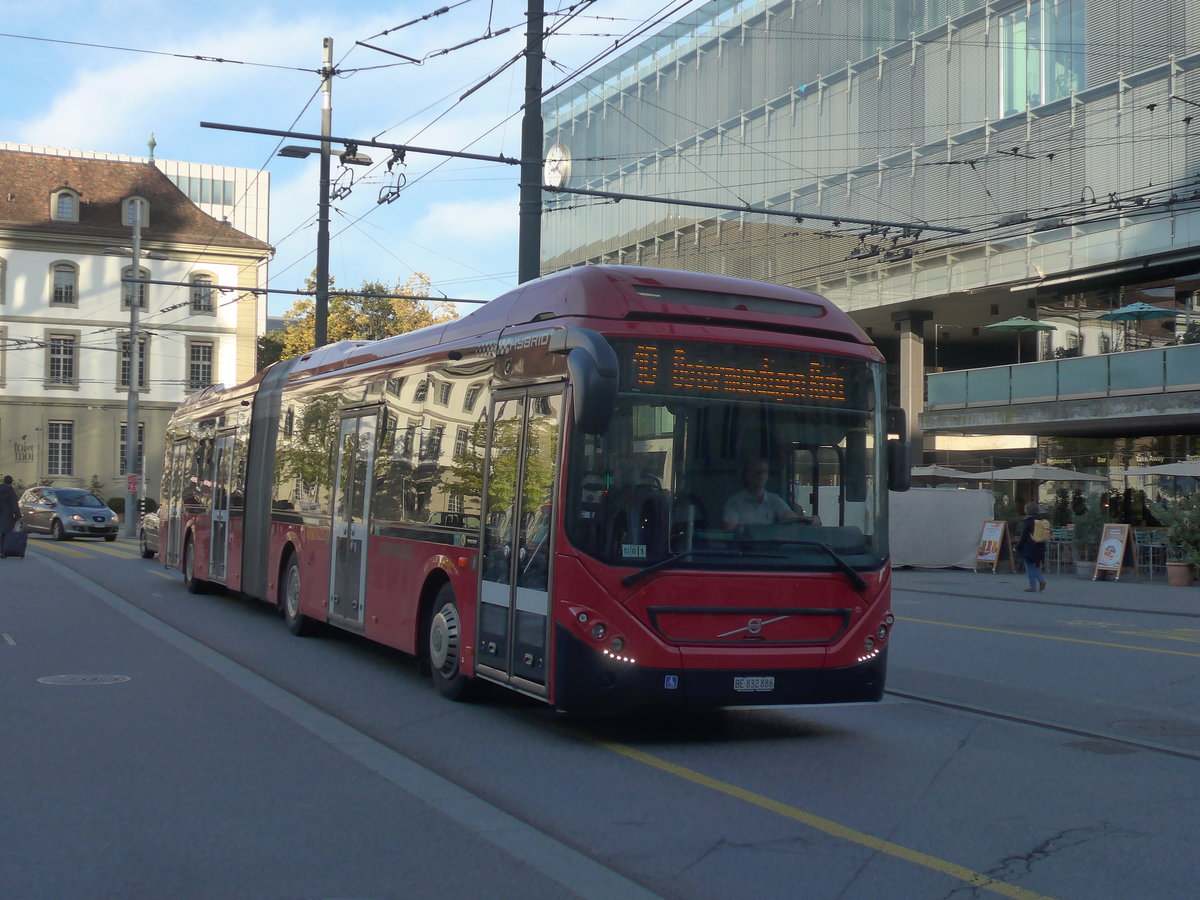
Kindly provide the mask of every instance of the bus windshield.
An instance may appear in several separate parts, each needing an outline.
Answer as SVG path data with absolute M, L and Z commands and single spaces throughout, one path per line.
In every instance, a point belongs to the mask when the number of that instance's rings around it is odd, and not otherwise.
M 620 387 L 610 426 L 603 435 L 571 434 L 567 479 L 567 535 L 578 550 L 607 564 L 638 569 L 678 568 L 822 571 L 875 570 L 887 556 L 883 366 L 867 360 L 803 351 L 732 345 L 612 340 L 620 366 Z

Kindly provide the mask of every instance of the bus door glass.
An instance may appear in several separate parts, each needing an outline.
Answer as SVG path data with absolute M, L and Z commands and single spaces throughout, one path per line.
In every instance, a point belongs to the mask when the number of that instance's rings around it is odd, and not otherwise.
M 163 533 L 160 538 L 165 549 L 165 564 L 170 567 L 178 567 L 182 548 L 182 511 L 188 478 L 190 460 L 187 441 L 179 441 L 172 445 L 170 452 L 169 478 L 167 485 L 167 509 L 162 512 L 166 519 L 159 525 Z
M 229 522 L 229 514 L 231 487 L 233 482 L 234 440 L 233 435 L 223 435 L 216 438 L 211 479 L 213 486 L 211 543 L 209 573 L 210 577 L 222 579 L 226 576 Z
M 338 447 L 337 473 L 333 504 L 333 534 L 328 615 L 340 623 L 361 626 L 364 621 L 369 509 L 375 449 L 376 413 L 348 417 L 341 419 Z
M 562 394 L 532 390 L 515 394 L 497 394 L 492 411 L 485 494 L 485 539 L 482 556 L 477 660 L 484 674 L 541 695 L 548 692 L 550 592 L 554 506 L 561 427 Z

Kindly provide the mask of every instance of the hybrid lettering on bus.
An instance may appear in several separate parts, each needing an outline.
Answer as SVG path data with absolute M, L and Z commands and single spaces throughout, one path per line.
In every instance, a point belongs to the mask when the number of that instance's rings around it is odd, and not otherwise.
M 477 679 L 502 685 L 562 709 L 737 706 L 878 700 L 882 694 L 891 626 L 887 491 L 907 489 L 908 458 L 898 411 L 887 408 L 883 358 L 861 330 L 830 302 L 807 292 L 732 278 L 646 268 L 593 266 L 573 269 L 524 284 L 461 319 L 376 342 L 340 342 L 273 365 L 242 386 L 207 388 L 181 405 L 169 423 L 159 556 L 197 593 L 214 584 L 277 605 L 293 633 L 320 620 L 421 658 L 441 693 L 455 698 Z M 751 459 L 781 512 L 773 519 L 734 525 L 724 518 Z

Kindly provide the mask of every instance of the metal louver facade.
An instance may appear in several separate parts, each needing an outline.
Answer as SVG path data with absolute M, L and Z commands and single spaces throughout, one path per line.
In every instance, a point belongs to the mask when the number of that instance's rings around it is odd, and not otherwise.
M 1200 4 L 1184 0 L 784 0 L 718 0 L 544 101 L 545 147 L 561 143 L 574 160 L 566 187 L 777 209 L 787 212 L 969 229 L 967 235 L 941 236 L 733 212 L 547 193 L 543 229 L 543 272 L 596 261 L 695 269 L 760 278 L 817 290 L 852 312 L 985 289 L 1001 290 L 1027 279 L 1172 253 L 1200 242 Z M 912 257 L 886 263 L 884 253 L 894 246 L 911 247 Z M 846 259 L 860 245 L 879 251 L 865 259 Z M 1175 222 L 1172 228 L 1152 227 L 1155 219 Z

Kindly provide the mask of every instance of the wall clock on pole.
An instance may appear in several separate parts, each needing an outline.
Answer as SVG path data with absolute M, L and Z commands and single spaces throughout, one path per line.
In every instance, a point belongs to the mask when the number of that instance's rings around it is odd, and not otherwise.
M 557 143 L 548 150 L 545 161 L 543 175 L 545 185 L 552 187 L 563 187 L 570 175 L 571 159 L 569 152 L 565 145 Z

